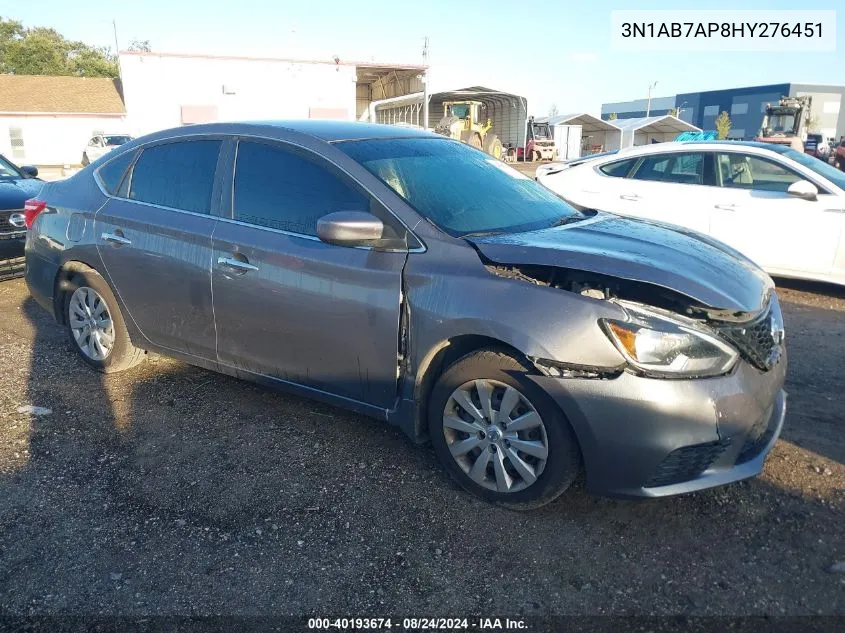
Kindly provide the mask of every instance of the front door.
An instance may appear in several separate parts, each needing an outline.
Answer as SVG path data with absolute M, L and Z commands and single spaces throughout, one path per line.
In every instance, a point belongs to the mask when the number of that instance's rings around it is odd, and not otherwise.
M 211 359 L 216 355 L 210 278 L 212 233 L 217 219 L 212 214 L 212 204 L 216 170 L 222 142 L 213 138 L 157 144 L 143 148 L 116 198 L 111 198 L 95 215 L 94 233 L 105 270 L 129 315 L 143 335 L 153 344 L 176 351 Z
M 783 164 L 759 156 L 734 152 L 717 154 L 718 176 L 721 183 L 712 217 L 712 235 L 737 249 L 769 272 L 787 275 L 804 274 L 827 275 L 832 271 L 845 220 L 842 198 L 821 191 L 816 201 L 799 199 L 787 193 L 788 186 L 806 178 Z
M 408 252 L 345 247 L 324 243 L 316 237 L 317 219 L 334 211 L 376 211 L 377 202 L 329 163 L 311 153 L 282 144 L 243 140 L 238 144 L 232 195 L 231 219 L 221 219 L 213 236 L 212 284 L 218 339 L 218 358 L 221 363 L 384 408 L 392 408 L 397 392 L 397 363 L 402 272 Z

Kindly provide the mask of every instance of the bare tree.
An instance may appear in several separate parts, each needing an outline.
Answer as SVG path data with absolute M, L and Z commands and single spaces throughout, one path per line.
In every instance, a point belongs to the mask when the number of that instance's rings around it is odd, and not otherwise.
M 148 53 L 151 52 L 151 46 L 149 40 L 131 39 L 128 49 L 129 51 L 138 52 L 144 52 Z
M 559 114 L 559 110 L 556 104 L 554 103 L 553 102 L 549 108 L 549 118 L 554 117 L 558 115 Z

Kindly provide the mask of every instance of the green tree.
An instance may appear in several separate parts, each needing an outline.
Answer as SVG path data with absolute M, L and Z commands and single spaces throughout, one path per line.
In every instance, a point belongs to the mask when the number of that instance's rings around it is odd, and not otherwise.
M 717 138 L 720 140 L 726 139 L 731 129 L 732 124 L 729 115 L 726 111 L 722 111 L 715 119 L 715 124 L 717 131 Z
M 608 120 L 612 121 L 617 119 L 618 118 L 616 113 L 615 112 L 608 114 Z
M 101 77 L 118 77 L 117 59 L 107 48 L 91 46 L 82 42 L 66 40 L 62 35 L 52 28 L 41 27 L 25 28 L 21 22 L 0 17 L 0 73 L 22 75 L 51 75 Z
M 677 107 L 673 108 L 672 108 L 666 113 L 669 115 L 678 118 L 681 110 Z

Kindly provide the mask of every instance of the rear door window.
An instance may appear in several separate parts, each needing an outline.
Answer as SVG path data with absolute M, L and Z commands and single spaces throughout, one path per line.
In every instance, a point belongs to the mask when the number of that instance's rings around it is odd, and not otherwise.
M 222 143 L 218 140 L 189 140 L 156 145 L 144 148 L 133 169 L 129 191 L 129 199 L 171 208 L 205 214 L 211 214 L 211 202 L 215 171 Z
M 641 162 L 633 176 L 637 180 L 655 181 L 671 183 L 699 185 L 703 183 L 704 165 L 704 154 L 699 152 L 660 154 L 646 157 Z

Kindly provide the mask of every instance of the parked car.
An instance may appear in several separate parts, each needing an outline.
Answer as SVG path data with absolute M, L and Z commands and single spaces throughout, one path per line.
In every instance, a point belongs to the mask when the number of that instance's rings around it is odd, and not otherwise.
M 91 162 L 95 161 L 114 149 L 132 140 L 131 136 L 124 134 L 101 134 L 92 136 L 83 152 L 81 162 L 82 166 L 87 166 Z
M 271 124 L 209 124 L 160 132 L 128 143 L 65 181 L 50 183 L 39 198 L 29 202 L 26 280 L 33 295 L 65 328 L 71 343 L 85 362 L 103 373 L 124 370 L 143 360 L 147 349 L 325 401 L 399 425 L 415 442 L 430 440 L 445 469 L 467 490 L 489 501 L 520 508 L 538 506 L 560 495 L 583 467 L 592 492 L 633 497 L 672 495 L 719 485 L 757 475 L 784 422 L 786 361 L 781 312 L 771 279 L 747 259 L 703 235 L 601 213 L 577 211 L 531 179 L 465 144 L 422 131 L 376 124 L 300 121 Z
M 23 274 L 24 260 L 24 246 L 26 234 L 24 219 L 24 209 L 26 200 L 38 194 L 44 182 L 37 178 L 38 170 L 33 166 L 18 167 L 0 154 L 0 281 Z
M 841 171 L 845 171 L 845 138 L 843 138 L 836 147 L 834 152 L 833 159 L 833 164 L 835 168 Z
M 804 152 L 809 155 L 827 163 L 830 152 L 830 147 L 823 134 L 815 133 L 808 133 L 804 146 Z
M 828 164 L 784 146 L 736 141 L 667 143 L 632 148 L 611 156 L 589 161 L 570 169 L 550 169 L 538 174 L 538 181 L 580 208 L 594 208 L 623 215 L 671 223 L 709 235 L 737 249 L 773 275 L 808 279 L 845 284 L 845 176 Z

